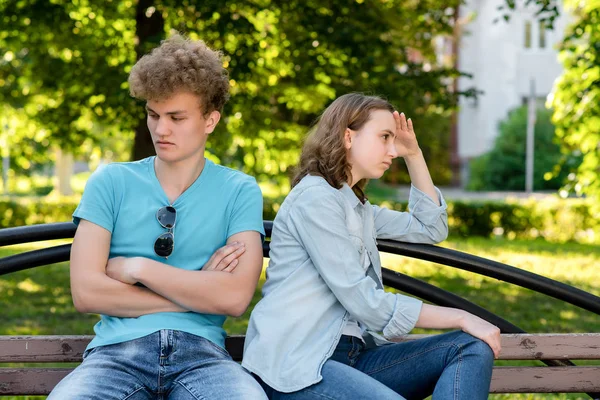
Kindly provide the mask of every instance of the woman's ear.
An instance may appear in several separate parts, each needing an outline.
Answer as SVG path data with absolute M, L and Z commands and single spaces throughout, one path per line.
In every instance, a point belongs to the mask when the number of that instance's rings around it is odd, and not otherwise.
M 344 135 L 344 141 L 345 147 L 348 151 L 352 146 L 352 141 L 354 137 L 355 134 L 356 133 L 349 128 L 346 128 Z

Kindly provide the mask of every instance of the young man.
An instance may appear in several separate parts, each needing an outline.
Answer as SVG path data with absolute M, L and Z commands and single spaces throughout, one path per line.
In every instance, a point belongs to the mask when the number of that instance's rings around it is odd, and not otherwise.
M 239 172 L 215 164 L 204 157 L 206 140 L 219 121 L 221 109 L 228 98 L 228 75 L 222 66 L 221 55 L 207 47 L 204 43 L 174 36 L 140 59 L 132 69 L 129 79 L 131 95 L 146 101 L 147 121 L 157 155 L 135 162 L 109 164 L 90 177 L 80 204 L 74 214 L 74 221 L 78 226 L 71 252 L 71 287 L 75 306 L 81 312 L 102 314 L 94 329 L 96 335 L 86 350 L 83 363 L 56 386 L 48 399 L 262 399 L 266 397 L 258 383 L 233 360 L 224 349 L 225 332 L 222 327 L 226 315 L 240 316 L 246 309 L 254 293 L 262 265 L 262 195 L 254 179 Z

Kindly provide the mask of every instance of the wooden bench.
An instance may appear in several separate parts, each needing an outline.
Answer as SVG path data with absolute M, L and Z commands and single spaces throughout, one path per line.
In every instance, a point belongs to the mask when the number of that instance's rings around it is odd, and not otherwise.
M 586 392 L 600 392 L 600 366 L 576 366 L 558 367 L 536 366 L 498 366 L 494 368 L 491 389 L 491 393 L 519 393 Z M 600 334 L 502 334 L 502 348 L 501 360 L 578 359 L 600 360 Z M 80 362 L 86 346 L 92 338 L 91 336 L 0 336 L 0 363 L 59 363 Z M 57 383 L 73 369 L 72 367 L 14 367 L 0 369 L 0 395 L 47 395 Z M 232 336 L 227 338 L 226 347 L 235 360 L 241 361 L 244 336 Z M 407 335 L 404 340 L 414 340 L 428 335 Z
M 491 388 L 491 393 L 587 393 L 592 399 L 600 399 L 600 363 L 583 366 L 574 365 L 570 360 L 600 360 L 600 333 L 546 334 L 530 334 L 495 314 L 451 293 L 429 284 L 384 268 L 383 273 L 384 284 L 439 305 L 462 308 L 499 326 L 503 332 L 501 360 L 539 360 L 550 366 L 516 366 L 494 366 Z M 92 336 L 0 336 L 0 395 L 47 395 L 57 383 L 73 369 L 73 365 L 39 367 L 37 363 L 56 363 L 60 364 L 81 362 L 82 355 Z M 426 260 L 477 273 L 524 287 L 559 299 L 600 315 L 600 298 L 576 288 L 523 270 L 454 250 L 432 246 L 386 241 L 377 241 L 380 251 Z M 70 222 L 27 227 L 0 229 L 0 246 L 44 240 L 72 238 L 75 228 Z M 0 259 L 0 275 L 68 260 L 70 244 L 32 251 Z M 235 360 L 240 361 L 242 357 L 244 336 L 227 337 L 226 347 Z M 269 238 L 272 225 L 271 221 L 265 221 L 265 229 Z M 414 340 L 427 335 L 407 335 L 403 340 Z M 269 257 L 269 241 L 264 244 L 263 255 Z M 9 364 L 26 364 L 18 367 Z

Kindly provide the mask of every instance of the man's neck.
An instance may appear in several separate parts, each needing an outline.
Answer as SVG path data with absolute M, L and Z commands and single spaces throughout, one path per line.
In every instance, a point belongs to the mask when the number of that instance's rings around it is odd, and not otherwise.
M 164 161 L 157 157 L 155 159 L 154 166 L 156 175 L 171 204 L 184 192 L 193 184 L 203 171 L 206 161 L 202 152 L 199 156 L 172 163 Z

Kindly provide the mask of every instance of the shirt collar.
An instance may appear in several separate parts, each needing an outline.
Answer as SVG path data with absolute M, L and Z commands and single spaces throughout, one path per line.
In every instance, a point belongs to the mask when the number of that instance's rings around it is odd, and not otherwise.
M 339 188 L 340 191 L 348 201 L 349 201 L 353 208 L 356 208 L 357 205 L 361 204 L 360 200 L 358 198 L 350 186 L 346 183 L 345 182 L 340 190 Z

